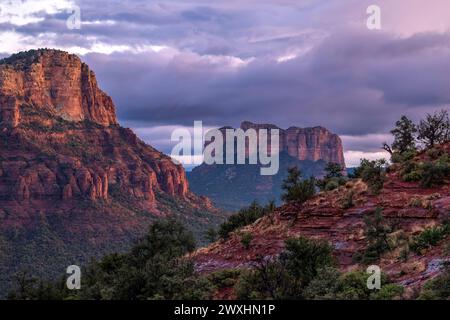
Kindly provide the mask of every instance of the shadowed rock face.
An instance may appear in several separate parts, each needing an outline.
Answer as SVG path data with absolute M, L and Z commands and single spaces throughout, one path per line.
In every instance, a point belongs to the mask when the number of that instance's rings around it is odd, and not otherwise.
M 111 98 L 98 88 L 94 73 L 76 56 L 53 50 L 39 50 L 22 53 L 0 61 L 0 297 L 5 294 L 3 290 L 9 286 L 12 275 L 20 269 L 31 268 L 42 276 L 61 275 L 67 266 L 74 263 L 81 265 L 91 257 L 102 255 L 113 250 L 119 252 L 144 233 L 150 223 L 159 217 L 175 216 L 189 226 L 200 238 L 204 230 L 221 221 L 222 217 L 212 206 L 207 198 L 197 196 L 190 192 L 183 167 L 173 163 L 170 158 L 141 141 L 131 130 L 119 126 L 116 119 L 115 108 Z

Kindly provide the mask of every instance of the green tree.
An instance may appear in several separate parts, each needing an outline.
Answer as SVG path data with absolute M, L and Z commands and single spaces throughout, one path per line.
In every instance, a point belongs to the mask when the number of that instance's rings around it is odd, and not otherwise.
M 267 259 L 260 257 L 258 262 L 254 264 L 252 268 L 241 273 L 235 286 L 235 291 L 238 298 L 247 300 L 252 299 L 285 299 L 293 296 L 294 286 L 293 288 L 294 279 L 287 271 L 284 265 L 276 258 Z
M 282 196 L 282 200 L 287 203 L 292 202 L 296 202 L 303 203 L 314 196 L 315 192 L 315 179 L 312 177 L 306 180 L 301 180 L 302 176 L 300 171 L 297 167 L 293 167 L 288 169 L 288 174 L 287 178 L 283 181 L 282 188 L 284 192 Z
M 342 178 L 343 176 L 343 169 L 341 165 L 337 163 L 330 162 L 326 164 L 325 170 L 326 174 L 325 177 L 326 179 L 337 178 Z
M 390 249 L 388 238 L 388 234 L 392 232 L 392 228 L 387 224 L 383 217 L 382 213 L 383 209 L 378 207 L 372 214 L 366 214 L 363 218 L 365 225 L 365 229 L 364 233 L 366 238 L 367 246 L 364 253 L 362 257 L 362 262 L 368 264 L 377 261 L 381 256 L 385 252 Z
M 325 191 L 329 191 L 333 190 L 346 183 L 346 179 L 344 178 L 343 171 L 344 170 L 339 164 L 330 162 L 325 167 L 325 174 L 324 178 L 316 181 L 316 185 L 318 186 L 320 190 Z
M 206 233 L 206 237 L 208 241 L 212 243 L 216 241 L 218 237 L 218 233 L 217 233 L 216 229 L 212 228 L 209 228 Z
M 266 207 L 260 206 L 256 200 L 250 206 L 243 208 L 237 213 L 230 216 L 227 221 L 220 225 L 218 233 L 221 238 L 227 238 L 230 233 L 240 228 L 250 224 L 254 222 L 268 213 L 272 211 L 272 207 L 270 204 Z
M 305 298 L 305 290 L 309 284 L 319 273 L 323 268 L 334 266 L 334 260 L 332 254 L 332 248 L 327 242 L 300 237 L 286 240 L 285 245 L 285 249 L 278 258 L 266 258 L 260 257 L 259 261 L 249 270 L 242 274 L 236 286 L 236 292 L 239 299 L 280 299 Z
M 319 269 L 328 266 L 334 265 L 334 260 L 332 254 L 333 248 L 328 242 L 321 240 L 313 240 L 302 237 L 297 238 L 293 238 L 286 240 L 286 249 L 280 256 L 281 261 L 285 263 L 286 267 L 290 274 L 300 281 L 302 287 L 306 287 L 314 277 L 316 277 Z
M 430 280 L 425 284 L 419 297 L 419 299 L 426 300 L 446 300 L 450 299 L 450 269 L 448 265 L 444 265 L 445 270 L 442 274 Z
M 416 150 L 415 139 L 415 135 L 417 131 L 416 125 L 409 119 L 404 115 L 396 122 L 395 127 L 390 133 L 394 136 L 394 140 L 392 146 L 393 151 L 402 154 L 407 151 Z

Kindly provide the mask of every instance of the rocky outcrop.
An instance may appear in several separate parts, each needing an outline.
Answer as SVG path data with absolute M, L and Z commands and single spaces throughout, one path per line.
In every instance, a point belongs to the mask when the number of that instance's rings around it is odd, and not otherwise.
M 331 162 L 340 164 L 345 169 L 345 163 L 342 142 L 339 136 L 332 133 L 327 129 L 319 126 L 310 128 L 291 127 L 285 130 L 271 124 L 256 124 L 246 121 L 241 123 L 240 129 L 246 130 L 251 128 L 257 131 L 261 129 L 278 129 L 280 134 L 279 148 L 281 152 L 285 152 L 291 156 L 300 160 L 308 160 L 315 161 L 322 160 L 326 162 Z
M 111 189 L 117 195 L 126 196 L 143 202 L 146 209 L 157 208 L 156 193 L 163 192 L 170 196 L 186 199 L 194 196 L 190 193 L 184 170 L 181 166 L 174 164 L 171 159 L 142 142 L 130 129 L 120 128 L 117 124 L 114 105 L 110 97 L 99 89 L 94 73 L 77 56 L 54 50 L 36 50 L 15 55 L 0 62 L 0 108 L 2 136 L 7 143 L 0 151 L 0 199 L 23 201 L 37 199 L 43 200 L 54 199 L 70 200 L 83 198 L 93 200 L 109 200 Z
M 447 180 L 441 185 L 430 188 L 422 188 L 418 182 L 404 182 L 399 177 L 400 166 L 392 165 L 387 175 L 383 190 L 379 195 L 373 195 L 364 182 L 358 179 L 348 181 L 346 185 L 329 192 L 320 192 L 303 204 L 291 203 L 281 206 L 254 223 L 232 233 L 229 238 L 218 241 L 205 248 L 199 249 L 193 256 L 198 271 L 204 273 L 214 272 L 225 269 L 241 269 L 253 266 L 263 257 L 277 257 L 284 249 L 286 239 L 301 236 L 314 239 L 324 239 L 334 247 L 334 254 L 341 271 L 364 270 L 368 265 L 359 264 L 357 257 L 367 246 L 365 217 L 373 213 L 378 208 L 382 208 L 382 216 L 391 229 L 388 239 L 393 247 L 375 263 L 394 281 L 406 287 L 406 297 L 415 293 L 428 280 L 442 272 L 438 262 L 448 259 L 448 247 L 450 235 L 418 254 L 409 249 L 409 244 L 426 228 L 441 225 L 450 218 L 450 185 Z M 247 249 L 243 247 L 240 236 L 244 233 L 250 233 L 252 237 L 251 247 Z M 450 144 L 439 147 L 450 156 Z M 409 252 L 406 259 L 401 256 L 405 249 Z M 425 152 L 415 160 L 424 161 Z M 348 206 L 349 194 L 352 199 L 352 206 Z
M 76 56 L 58 50 L 37 50 L 17 54 L 3 60 L 0 65 L 0 88 L 1 122 L 6 125 L 15 126 L 19 125 L 19 106 L 23 103 L 48 111 L 67 120 L 74 121 L 89 120 L 105 126 L 117 124 L 114 105 L 111 98 L 98 88 L 97 82 L 94 72 Z

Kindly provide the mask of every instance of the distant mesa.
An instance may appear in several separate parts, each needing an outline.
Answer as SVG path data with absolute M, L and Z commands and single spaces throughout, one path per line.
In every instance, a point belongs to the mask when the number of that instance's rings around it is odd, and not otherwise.
M 320 126 L 308 128 L 291 127 L 285 130 L 278 127 L 272 124 L 257 124 L 247 121 L 243 121 L 240 126 L 244 131 L 251 128 L 257 131 L 261 129 L 279 129 L 280 133 L 280 152 L 285 152 L 290 156 L 302 161 L 304 160 L 317 161 L 322 160 L 326 162 L 331 162 L 340 164 L 342 168 L 345 168 L 345 162 L 343 152 L 342 142 L 339 136 L 330 132 L 329 130 Z
M 322 176 L 327 162 L 339 163 L 344 170 L 345 164 L 342 143 L 339 136 L 322 127 L 303 128 L 291 127 L 285 130 L 271 124 L 256 124 L 245 120 L 240 126 L 241 130 L 255 129 L 257 132 L 262 129 L 279 129 L 280 137 L 279 145 L 280 155 L 280 167 L 277 175 L 271 176 L 260 176 L 260 165 L 211 165 L 203 164 L 195 168 L 187 174 L 190 186 L 195 193 L 205 195 L 213 200 L 214 205 L 227 210 L 237 210 L 255 200 L 263 203 L 272 200 L 279 200 L 281 193 L 281 185 L 289 167 L 296 166 L 300 168 L 304 177 L 315 176 Z M 221 131 L 231 127 L 222 127 Z M 271 146 L 269 141 L 268 146 L 270 151 Z M 247 146 L 246 155 L 249 151 Z

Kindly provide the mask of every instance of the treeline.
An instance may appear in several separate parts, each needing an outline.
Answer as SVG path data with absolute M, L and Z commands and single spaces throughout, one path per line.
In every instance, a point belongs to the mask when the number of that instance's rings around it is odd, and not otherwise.
M 261 257 L 246 269 L 236 270 L 224 270 L 206 275 L 201 275 L 195 271 L 194 263 L 187 254 L 193 251 L 195 247 L 194 236 L 175 220 L 163 220 L 153 224 L 146 235 L 128 252 L 123 254 L 110 254 L 97 261 L 93 261 L 82 269 L 81 290 L 68 290 L 63 276 L 60 281 L 52 282 L 44 281 L 33 277 L 31 273 L 23 272 L 16 276 L 16 288 L 8 294 L 8 299 L 33 300 L 133 300 L 164 299 L 211 299 L 224 288 L 233 288 L 237 298 L 244 299 L 392 299 L 401 298 L 404 290 L 402 286 L 392 283 L 386 275 L 381 276 L 381 287 L 378 291 L 368 289 L 367 282 L 370 275 L 363 270 L 345 273 L 340 272 L 332 254 L 333 248 L 328 242 L 300 237 L 286 240 L 283 252 L 279 256 Z M 366 263 L 373 261 L 390 248 L 386 235 L 390 232 L 380 213 L 376 212 L 366 223 L 365 231 L 368 243 L 363 257 Z M 430 281 L 424 288 L 419 298 L 427 299 L 450 298 L 449 286 L 450 268 L 440 276 Z M 449 232 L 447 226 L 438 232 Z
M 102 300 L 192 299 L 211 299 L 217 291 L 225 287 L 234 287 L 238 298 L 247 299 L 290 299 L 319 298 L 368 299 L 394 298 L 402 294 L 402 288 L 393 284 L 383 275 L 383 289 L 375 292 L 367 289 L 367 274 L 363 272 L 339 273 L 332 255 L 333 248 L 327 242 L 295 237 L 286 241 L 286 248 L 279 257 L 262 258 L 247 270 L 224 270 L 208 275 L 201 275 L 196 272 L 193 263 L 186 255 L 195 248 L 194 237 L 181 224 L 173 220 L 163 220 L 152 225 L 147 235 L 143 238 L 127 253 L 107 255 L 99 261 L 92 261 L 89 265 L 82 269 L 81 290 L 68 290 L 64 278 L 56 282 L 48 282 L 34 278 L 30 273 L 19 273 L 16 278 L 16 288 L 8 295 L 9 299 L 42 300 L 62 300 L 77 299 Z

